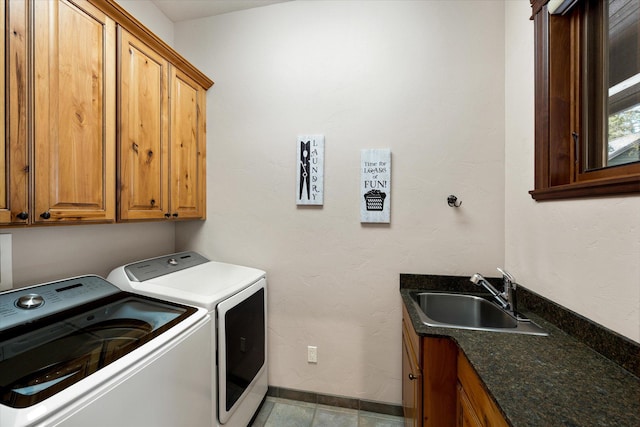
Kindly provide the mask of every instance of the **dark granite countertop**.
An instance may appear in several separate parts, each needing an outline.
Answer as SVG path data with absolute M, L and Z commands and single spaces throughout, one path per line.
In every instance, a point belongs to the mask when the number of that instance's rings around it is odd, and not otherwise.
M 536 426 L 591 426 L 640 427 L 640 379 L 628 371 L 534 313 L 521 310 L 550 334 L 546 337 L 515 334 L 432 327 L 423 324 L 418 317 L 417 310 L 411 302 L 410 293 L 422 288 L 413 281 L 404 288 L 401 277 L 401 295 L 417 333 L 422 336 L 450 337 L 467 357 L 508 421 L 513 427 Z M 438 289 L 437 281 L 430 280 L 426 288 L 452 292 L 451 284 L 444 280 L 442 288 Z M 467 292 L 468 288 L 457 290 Z

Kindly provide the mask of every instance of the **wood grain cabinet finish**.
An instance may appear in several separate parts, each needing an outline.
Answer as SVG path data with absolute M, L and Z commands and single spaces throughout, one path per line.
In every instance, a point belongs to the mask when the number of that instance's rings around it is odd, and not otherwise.
M 168 95 L 169 63 L 161 56 L 129 33 L 119 28 L 119 88 L 120 92 L 119 101 L 119 175 L 119 219 L 126 220 L 149 219 L 163 219 L 170 208 L 168 187 L 169 181 L 168 145 L 169 141 L 168 128 Z
M 413 328 L 411 320 L 405 306 L 403 304 L 402 355 L 402 399 L 405 423 L 405 427 L 497 427 L 508 426 L 500 411 L 485 389 L 481 381 L 462 352 L 458 350 L 457 344 L 448 338 L 418 336 Z
M 4 99 L 1 109 L 2 119 L 0 125 L 4 138 L 1 148 L 0 161 L 0 224 L 26 224 L 29 220 L 29 153 L 27 136 L 28 132 L 27 110 L 29 107 L 27 93 L 27 61 L 28 29 L 27 0 L 5 0 L 0 8 L 2 31 L 0 37 L 3 54 L 2 58 L 1 77 L 3 84 L 0 90 Z
M 509 425 L 504 418 L 495 403 L 489 395 L 480 379 L 463 353 L 459 353 L 458 358 L 457 413 L 458 423 L 458 427 L 506 427 Z
M 204 125 L 205 91 L 198 83 L 138 39 L 124 30 L 120 30 L 120 54 L 119 85 L 120 90 L 119 181 L 119 220 L 169 219 L 203 219 L 205 215 L 205 129 Z
M 205 91 L 197 82 L 181 71 L 172 66 L 171 71 L 171 98 L 170 145 L 171 217 L 179 219 L 205 219 L 205 147 L 206 143 L 205 134 Z
M 4 137 L 0 145 L 0 223 L 6 223 L 10 221 L 11 212 L 8 197 L 10 193 L 8 186 L 7 173 L 7 167 L 8 163 L 6 159 L 7 145 L 8 138 L 6 136 L 6 105 L 9 101 L 5 91 L 6 86 L 5 67 L 7 54 L 6 49 L 6 24 L 5 20 L 7 15 L 7 2 L 3 2 L 0 6 L 0 45 L 2 49 L 2 59 L 0 63 L 0 92 L 3 101 L 0 107 L 0 131 Z
M 0 65 L 0 93 L 4 101 L 0 110 L 0 129 L 5 136 L 0 149 L 0 225 L 65 224 L 138 220 L 205 219 L 205 93 L 213 82 L 137 21 L 113 0 L 3 0 L 0 6 L 2 61 Z
M 457 410 L 457 427 L 474 427 L 483 426 L 470 400 L 465 391 L 459 383 L 456 391 L 458 391 Z
M 404 357 L 403 355 L 403 407 L 406 426 L 433 427 L 452 427 L 456 425 L 456 369 L 457 345 L 448 338 L 428 337 L 421 337 L 416 334 L 408 314 L 403 305 L 403 334 L 415 349 L 418 362 L 419 381 L 413 380 L 408 376 L 409 372 L 405 374 Z M 421 388 L 416 391 L 414 387 Z M 414 403 L 418 407 L 413 407 Z
M 114 20 L 85 0 L 34 1 L 34 167 L 34 204 L 33 219 L 34 223 L 74 221 L 105 222 L 115 221 L 115 72 L 116 37 Z
M 5 137 L 0 152 L 0 224 L 7 225 L 72 222 L 111 222 L 115 221 L 115 67 L 115 22 L 85 0 L 34 1 L 30 0 L 8 0 L 1 3 L 3 60 L 1 78 L 3 82 L 2 131 Z
M 422 373 L 419 361 L 421 356 L 421 352 L 420 339 L 413 329 L 410 323 L 407 323 L 407 315 L 403 312 L 403 318 L 402 341 L 403 345 L 402 360 L 402 400 L 405 422 L 405 427 L 417 427 L 422 426 Z M 403 311 L 406 310 L 403 306 Z

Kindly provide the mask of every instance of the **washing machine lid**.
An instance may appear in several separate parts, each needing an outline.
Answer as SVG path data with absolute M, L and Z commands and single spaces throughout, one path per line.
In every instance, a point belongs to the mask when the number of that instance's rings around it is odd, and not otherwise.
M 0 294 L 0 306 L 8 317 L 21 318 L 21 322 L 0 331 L 0 405 L 16 408 L 26 408 L 39 403 L 90 377 L 117 360 L 138 349 L 198 312 L 195 308 L 123 292 L 97 276 L 85 276 L 28 288 L 33 301 L 40 301 L 41 305 L 24 308 L 20 304 L 24 290 Z M 45 315 L 39 314 L 41 309 Z
M 208 260 L 201 255 L 194 252 L 182 252 L 129 264 L 113 271 L 107 278 L 122 289 L 145 295 L 166 299 L 187 304 L 196 305 L 212 311 L 219 302 L 237 293 L 251 285 L 265 276 L 265 272 L 258 269 Z

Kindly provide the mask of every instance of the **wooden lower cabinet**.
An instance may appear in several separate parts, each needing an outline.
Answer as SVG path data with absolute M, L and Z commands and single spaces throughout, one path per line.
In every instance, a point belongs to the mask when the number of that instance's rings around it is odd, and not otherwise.
M 499 427 L 508 425 L 496 405 L 486 391 L 481 381 L 462 352 L 458 351 L 457 344 L 448 338 L 417 336 L 405 307 L 403 305 L 402 348 L 402 399 L 405 423 L 405 427 Z
M 412 341 L 419 341 L 417 335 L 411 335 L 412 331 L 407 329 L 407 326 L 403 320 L 403 329 L 402 340 L 403 344 L 402 363 L 402 374 L 403 378 L 402 391 L 402 401 L 405 420 L 405 427 L 417 427 L 422 425 L 422 373 L 416 352 L 421 350 L 412 345 Z
M 456 425 L 455 419 L 456 399 L 456 366 L 455 362 L 458 351 L 457 346 L 452 340 L 445 338 L 422 337 L 423 357 L 422 363 L 423 369 L 423 427 L 452 427 Z
M 483 384 L 464 355 L 459 353 L 457 363 L 458 378 L 457 395 L 457 409 L 458 427 L 505 427 L 509 425 L 496 405 L 485 389 Z
M 458 382 L 457 391 L 457 427 L 470 427 L 481 426 L 482 424 L 465 391 Z
M 426 337 L 420 337 L 415 333 L 405 307 L 403 311 L 403 408 L 406 427 L 452 427 L 456 425 L 456 365 L 457 347 L 455 343 L 448 338 Z M 414 360 L 410 357 L 412 348 L 415 356 Z M 418 377 L 412 379 L 411 374 Z M 417 367 L 411 367 L 415 363 Z

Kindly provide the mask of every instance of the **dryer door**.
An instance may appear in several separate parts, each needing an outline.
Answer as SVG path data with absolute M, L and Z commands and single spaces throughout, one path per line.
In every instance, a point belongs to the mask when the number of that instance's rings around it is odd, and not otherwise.
M 264 278 L 249 287 L 218 304 L 217 309 L 218 335 L 218 416 L 221 423 L 225 423 L 250 391 L 258 377 L 266 367 L 266 282 Z

